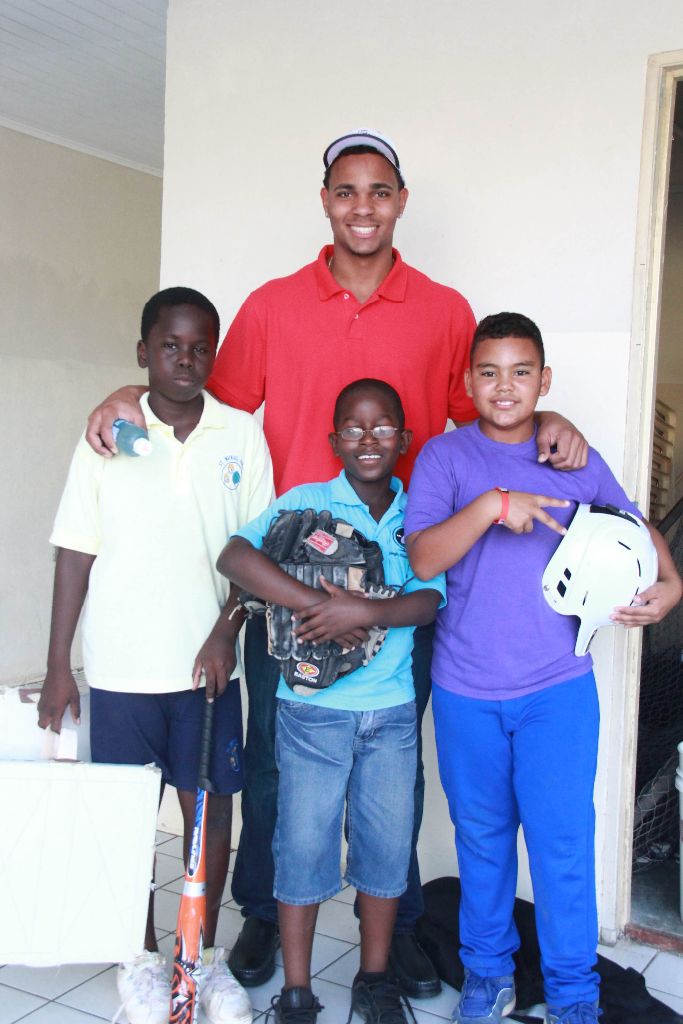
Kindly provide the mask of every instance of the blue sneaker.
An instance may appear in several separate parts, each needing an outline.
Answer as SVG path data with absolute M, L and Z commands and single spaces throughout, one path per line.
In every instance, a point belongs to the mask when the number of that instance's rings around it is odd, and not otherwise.
M 597 1024 L 601 1012 L 598 1008 L 598 1003 L 593 1003 L 581 1002 L 562 1009 L 548 1007 L 546 1011 L 545 1024 Z
M 497 1024 L 515 1008 L 515 990 L 513 976 L 483 977 L 466 969 L 460 1000 L 455 1009 L 453 1016 L 454 1024 Z

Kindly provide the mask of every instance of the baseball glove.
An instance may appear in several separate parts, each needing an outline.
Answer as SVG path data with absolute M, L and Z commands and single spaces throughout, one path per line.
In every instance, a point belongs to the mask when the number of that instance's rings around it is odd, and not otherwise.
M 381 548 L 377 543 L 368 539 L 344 520 L 335 518 L 329 511 L 316 512 L 312 509 L 280 512 L 272 523 L 264 540 L 262 551 L 286 573 L 309 587 L 322 590 L 321 577 L 347 590 L 363 593 L 373 599 L 391 598 L 400 591 L 384 584 Z M 298 642 L 293 630 L 292 609 L 264 602 L 243 590 L 239 601 L 251 614 L 266 613 L 269 653 L 280 661 L 283 676 L 287 684 L 296 694 L 308 696 L 331 685 L 338 678 L 368 663 L 381 647 L 387 632 L 386 628 L 373 627 L 365 644 L 348 650 L 333 641 L 314 644 Z

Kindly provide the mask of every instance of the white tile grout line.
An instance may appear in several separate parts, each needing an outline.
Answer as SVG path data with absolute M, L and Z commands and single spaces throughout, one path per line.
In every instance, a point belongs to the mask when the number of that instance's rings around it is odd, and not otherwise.
M 30 1016 L 50 1005 L 56 1005 L 63 1009 L 67 1009 L 77 1013 L 82 1014 L 84 1020 L 91 1019 L 101 1020 L 111 1024 L 111 1017 L 102 1017 L 97 1014 L 90 1011 L 83 1011 L 77 1008 L 65 1006 L 64 1004 L 60 1004 L 54 1000 L 46 1000 L 42 1005 L 33 1009 L 21 1017 L 14 1020 L 9 1024 L 18 1024 L 30 1018 Z
M 0 983 L 3 987 L 35 997 L 44 999 L 46 1003 L 57 1003 L 64 996 L 72 992 L 110 970 L 113 964 L 103 964 L 101 970 L 97 970 L 91 976 L 68 989 L 58 993 L 58 995 L 52 998 L 38 994 L 29 990 L 20 988 L 16 985 L 2 980 L 2 975 L 0 972 Z M 36 970 L 51 969 L 37 967 Z M 5 966 L 23 966 L 25 965 L 12 965 L 4 965 Z M 60 965 L 63 966 L 72 966 L 70 965 Z
M 346 988 L 350 990 L 350 986 L 343 985 L 342 983 L 328 979 L 320 978 L 321 974 L 326 971 L 340 960 L 347 956 L 355 949 L 359 948 L 360 943 L 350 944 L 350 948 L 341 953 L 333 960 L 323 966 L 314 974 L 310 977 L 319 979 L 332 984 L 336 984 L 340 987 Z M 340 941 L 347 941 L 345 940 L 337 940 Z
M 660 950 L 653 950 L 651 958 L 647 962 L 639 973 L 642 975 L 644 975 L 648 968 L 652 965 L 659 954 Z

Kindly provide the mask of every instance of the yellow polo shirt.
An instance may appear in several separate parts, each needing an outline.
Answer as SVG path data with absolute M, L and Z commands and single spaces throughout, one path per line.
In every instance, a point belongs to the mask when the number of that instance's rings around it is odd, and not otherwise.
M 135 458 L 120 455 L 108 461 L 95 454 L 82 437 L 76 449 L 50 540 L 53 545 L 97 556 L 90 573 L 83 628 L 84 669 L 90 686 L 126 692 L 162 693 L 190 689 L 193 663 L 226 601 L 229 584 L 216 570 L 215 561 L 230 536 L 269 506 L 273 496 L 271 460 L 261 428 L 249 414 L 221 404 L 205 391 L 201 420 L 183 444 L 176 440 L 172 428 L 158 419 L 149 408 L 146 396 L 141 400 L 153 448 L 150 456 Z M 234 677 L 242 672 L 239 662 Z

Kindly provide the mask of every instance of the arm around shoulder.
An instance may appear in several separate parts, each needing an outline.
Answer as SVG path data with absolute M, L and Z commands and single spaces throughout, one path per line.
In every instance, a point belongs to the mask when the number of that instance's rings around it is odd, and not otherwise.
M 547 462 L 556 469 L 572 471 L 585 467 L 588 459 L 588 442 L 572 422 L 554 411 L 536 411 L 538 462 Z
M 87 442 L 96 453 L 108 458 L 118 453 L 112 434 L 112 425 L 116 419 L 123 419 L 134 423 L 143 428 L 147 426 L 140 406 L 140 398 L 148 389 L 147 385 L 127 385 L 118 389 L 102 401 L 89 415 L 85 435 Z

